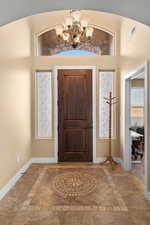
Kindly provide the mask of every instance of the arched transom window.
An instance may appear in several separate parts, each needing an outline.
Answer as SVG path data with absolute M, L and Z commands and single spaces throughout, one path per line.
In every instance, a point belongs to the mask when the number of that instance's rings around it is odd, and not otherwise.
M 113 55 L 113 50 L 114 46 L 113 45 L 114 41 L 113 39 L 113 35 L 105 31 L 101 30 L 97 28 L 94 28 L 92 39 L 89 43 L 82 43 L 78 44 L 77 49 L 76 49 L 69 43 L 62 42 L 59 40 L 58 39 L 56 33 L 54 29 L 47 31 L 38 36 L 38 55 L 41 56 L 42 56 L 63 55 L 65 54 L 59 54 L 67 51 L 76 50 L 85 51 L 87 52 L 94 53 L 96 55 Z M 72 56 L 74 52 L 75 54 L 76 52 L 77 51 L 72 52 Z M 85 55 L 83 54 L 82 54 L 80 55 Z

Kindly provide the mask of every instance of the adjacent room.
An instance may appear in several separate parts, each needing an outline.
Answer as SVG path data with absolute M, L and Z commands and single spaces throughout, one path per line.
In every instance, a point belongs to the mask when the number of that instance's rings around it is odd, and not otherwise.
M 144 156 L 145 158 L 144 149 L 144 77 L 140 76 L 136 78 L 134 78 L 132 79 L 131 94 L 131 112 L 130 116 L 131 118 L 131 128 L 130 126 L 131 134 L 130 132 L 131 138 L 131 156 L 132 168 L 135 173 L 143 178 L 144 178 Z

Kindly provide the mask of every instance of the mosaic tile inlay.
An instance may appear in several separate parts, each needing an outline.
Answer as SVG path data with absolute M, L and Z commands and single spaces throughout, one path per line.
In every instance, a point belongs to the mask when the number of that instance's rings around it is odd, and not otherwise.
M 88 194 L 92 192 L 96 187 L 96 179 L 90 175 L 85 173 L 73 172 L 68 172 L 56 176 L 53 181 L 53 189 L 61 196 L 65 198 L 78 198 L 79 196 L 83 196 Z

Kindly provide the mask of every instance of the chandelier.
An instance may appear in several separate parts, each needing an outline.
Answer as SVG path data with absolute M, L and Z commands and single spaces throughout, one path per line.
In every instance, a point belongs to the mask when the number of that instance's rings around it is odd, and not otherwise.
M 71 10 L 70 13 L 71 14 L 67 17 L 66 18 L 63 24 L 61 24 L 57 25 L 55 29 L 57 37 L 60 42 L 68 43 L 71 44 L 72 47 L 75 48 L 80 44 L 84 42 L 85 43 L 90 42 L 92 39 L 92 37 L 94 29 L 89 25 L 87 20 L 80 19 L 81 15 L 80 16 L 80 11 L 75 10 Z

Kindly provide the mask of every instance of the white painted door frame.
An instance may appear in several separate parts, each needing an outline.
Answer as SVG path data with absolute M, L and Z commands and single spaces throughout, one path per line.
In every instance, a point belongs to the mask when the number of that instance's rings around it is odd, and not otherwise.
M 124 140 L 123 149 L 123 164 L 124 168 L 126 171 L 130 171 L 131 169 L 131 146 L 130 129 L 129 131 L 130 125 L 130 105 L 131 85 L 131 79 L 135 78 L 142 73 L 144 74 L 144 134 L 145 132 L 144 139 L 144 153 L 145 151 L 144 160 L 144 165 L 145 169 L 144 178 L 145 196 L 148 197 L 148 166 L 147 168 L 148 162 L 148 135 L 149 137 L 148 130 L 148 85 L 148 62 L 145 62 L 144 64 L 137 68 L 133 71 L 128 74 L 124 77 L 123 78 L 124 98 L 124 129 L 123 136 Z
M 93 162 L 97 162 L 96 155 L 96 67 L 94 66 L 55 66 L 54 69 L 54 75 L 53 79 L 54 85 L 54 161 L 57 162 L 58 162 L 58 103 L 57 105 L 58 97 L 58 78 L 57 80 L 58 74 L 58 70 L 63 69 L 67 70 L 72 69 L 88 69 L 92 70 L 92 109 L 93 135 Z

